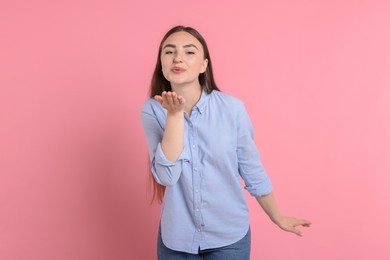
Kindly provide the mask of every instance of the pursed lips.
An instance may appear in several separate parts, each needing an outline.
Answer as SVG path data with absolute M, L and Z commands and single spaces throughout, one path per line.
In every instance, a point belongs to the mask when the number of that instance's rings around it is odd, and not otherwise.
M 179 74 L 177 73 L 181 73 L 185 71 L 187 71 L 183 68 L 179 67 L 174 67 L 170 70 L 173 72 Z

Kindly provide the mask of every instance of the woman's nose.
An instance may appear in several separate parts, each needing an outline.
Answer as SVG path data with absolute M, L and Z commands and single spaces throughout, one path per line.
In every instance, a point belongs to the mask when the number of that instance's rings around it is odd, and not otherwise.
M 182 62 L 182 57 L 180 53 L 178 51 L 174 57 L 174 62 L 177 63 Z

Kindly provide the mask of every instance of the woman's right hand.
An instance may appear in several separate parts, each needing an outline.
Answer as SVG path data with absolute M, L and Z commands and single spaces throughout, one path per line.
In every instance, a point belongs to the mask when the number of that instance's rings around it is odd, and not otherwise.
M 154 99 L 158 101 L 169 113 L 173 113 L 184 112 L 185 108 L 185 104 L 186 102 L 184 98 L 174 92 L 168 91 L 169 92 L 164 91 L 161 96 L 159 95 L 154 96 Z

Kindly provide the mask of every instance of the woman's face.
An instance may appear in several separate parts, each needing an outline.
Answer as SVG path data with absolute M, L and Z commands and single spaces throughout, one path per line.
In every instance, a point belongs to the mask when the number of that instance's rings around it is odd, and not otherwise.
M 201 43 L 192 35 L 183 31 L 174 33 L 165 40 L 162 46 L 162 50 L 160 56 L 162 67 L 162 71 L 164 76 L 171 84 L 172 89 L 182 86 L 189 86 L 194 85 L 198 86 L 199 82 L 198 78 L 199 74 L 205 72 L 208 62 L 208 60 L 204 58 L 204 51 Z

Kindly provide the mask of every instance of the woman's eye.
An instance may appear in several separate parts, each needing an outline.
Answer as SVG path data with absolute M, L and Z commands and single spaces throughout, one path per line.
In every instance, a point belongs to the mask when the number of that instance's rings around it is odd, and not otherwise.
M 170 51 L 166 51 L 165 54 L 172 54 L 174 52 Z
M 195 54 L 195 52 L 188 51 L 187 54 L 191 55 Z

